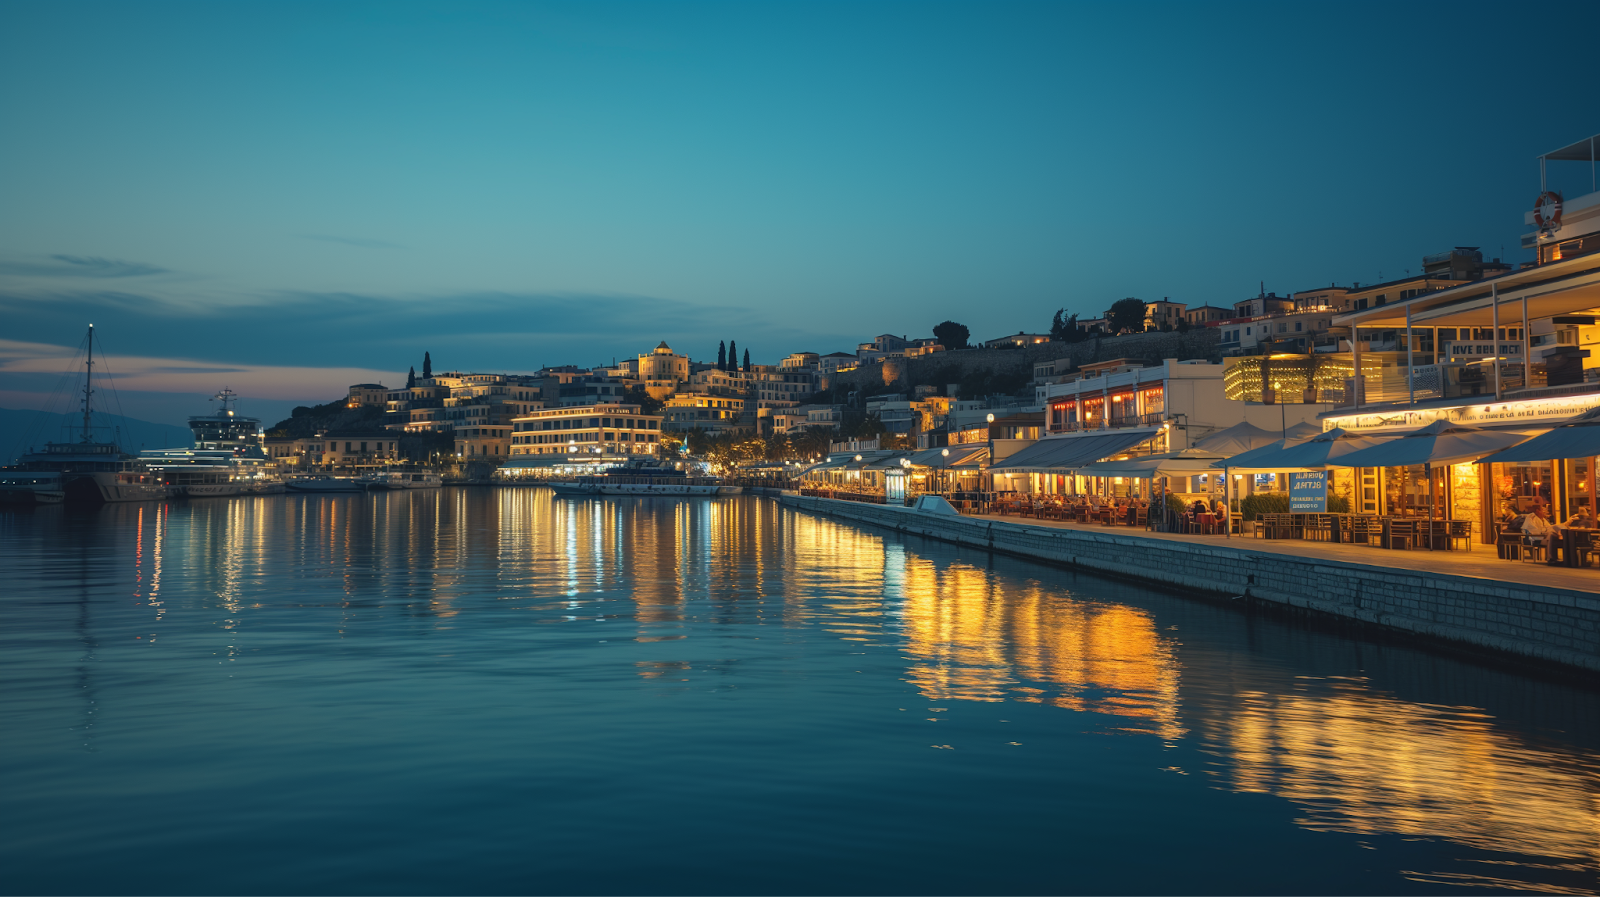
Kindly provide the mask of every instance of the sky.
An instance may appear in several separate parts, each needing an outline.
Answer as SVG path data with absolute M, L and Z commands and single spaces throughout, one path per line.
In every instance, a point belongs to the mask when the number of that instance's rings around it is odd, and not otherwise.
M 925 337 L 946 318 L 968 324 L 975 339 L 1046 328 L 1056 308 L 1092 317 L 1123 296 L 1225 305 L 1252 295 L 1406 276 L 1424 255 L 1465 244 L 1519 262 L 1523 215 L 1539 190 L 1536 156 L 1600 131 L 1600 108 L 1582 77 L 1563 89 L 1563 34 L 1594 33 L 1600 9 L 1569 4 L 1559 25 L 1520 4 L 691 3 L 92 3 L 0 2 L 0 407 L 43 408 L 89 323 L 95 324 L 128 415 L 178 423 L 226 385 L 263 418 L 341 396 L 351 382 L 398 383 L 430 351 L 435 369 L 517 373 L 555 364 L 594 365 L 646 351 L 662 340 L 700 360 L 731 338 L 762 364 L 796 351 L 846 351 L 882 332 Z M 1590 191 L 1586 165 L 1553 180 L 1571 196 Z

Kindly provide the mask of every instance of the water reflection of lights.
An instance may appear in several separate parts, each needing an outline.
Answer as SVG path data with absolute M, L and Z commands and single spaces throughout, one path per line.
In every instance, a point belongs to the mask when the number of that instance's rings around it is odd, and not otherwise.
M 1114 715 L 1131 721 L 1123 728 L 1157 735 L 1170 742 L 1186 734 L 1179 720 L 1179 667 L 1171 642 L 1159 634 L 1149 613 L 1135 608 L 1077 601 L 1033 584 L 1012 591 L 985 571 L 958 563 L 941 570 L 930 562 L 916 557 L 906 564 L 904 627 L 913 664 L 909 678 L 929 700 L 1019 700 Z
M 1592 761 L 1530 746 L 1496 729 L 1491 717 L 1476 709 L 1405 702 L 1368 691 L 1363 682 L 1312 683 L 1295 694 L 1239 693 L 1232 710 L 1213 722 L 1215 747 L 1226 761 L 1221 771 L 1232 790 L 1274 794 L 1295 801 L 1303 812 L 1297 823 L 1313 830 L 1365 834 L 1391 834 L 1444 839 L 1482 850 L 1553 858 L 1574 871 L 1600 869 L 1600 772 Z M 1419 880 L 1534 890 L 1550 888 L 1516 880 L 1514 864 L 1498 864 L 1501 870 L 1485 877 L 1448 873 L 1414 873 Z

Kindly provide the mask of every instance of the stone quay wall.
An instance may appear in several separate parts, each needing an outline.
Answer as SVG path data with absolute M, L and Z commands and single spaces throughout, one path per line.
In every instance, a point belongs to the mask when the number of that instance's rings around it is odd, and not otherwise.
M 1108 532 L 1074 530 L 949 515 L 784 493 L 781 503 L 808 511 L 971 547 L 1075 567 L 1216 597 L 1238 597 L 1314 611 L 1395 630 L 1600 673 L 1600 595 L 1572 590 L 1252 551 L 1249 545 L 1200 544 Z
M 1165 359 L 1220 359 L 1218 328 L 1196 328 L 1187 333 L 1155 332 L 1089 339 L 1078 343 L 1048 343 L 1012 349 L 970 349 L 863 365 L 851 371 L 833 374 L 826 385 L 833 389 L 864 390 L 868 394 L 899 381 L 902 386 L 928 384 L 943 387 L 977 370 L 998 374 L 1022 373 L 1031 379 L 1035 363 L 1069 358 L 1075 369 L 1083 364 L 1122 358 L 1141 360 L 1148 366 L 1158 365 Z

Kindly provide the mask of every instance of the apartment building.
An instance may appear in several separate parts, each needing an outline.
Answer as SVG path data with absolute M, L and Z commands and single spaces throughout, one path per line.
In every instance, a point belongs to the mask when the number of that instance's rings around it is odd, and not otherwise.
M 653 454 L 658 446 L 664 417 L 644 414 L 639 405 L 616 403 L 601 403 L 588 406 L 567 406 L 537 410 L 512 420 L 510 455 L 563 455 L 574 454 L 607 455 Z

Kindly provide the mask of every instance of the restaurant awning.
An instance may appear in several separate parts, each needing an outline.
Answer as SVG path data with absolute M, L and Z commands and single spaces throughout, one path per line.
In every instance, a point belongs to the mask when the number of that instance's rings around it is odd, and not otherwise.
M 1490 431 L 1440 420 L 1412 433 L 1385 441 L 1369 448 L 1347 453 L 1326 463 L 1328 467 L 1356 467 L 1369 468 L 1444 465 L 1468 462 L 1528 440 L 1530 434 L 1513 431 Z
M 1378 445 L 1385 441 L 1381 438 L 1347 435 L 1343 429 L 1333 429 L 1307 440 L 1281 440 L 1269 446 L 1213 463 L 1211 468 L 1241 471 L 1284 472 L 1322 470 L 1330 466 L 1330 461 L 1351 453 Z
M 1600 407 L 1579 414 L 1558 427 L 1520 444 L 1480 459 L 1477 463 L 1520 463 L 1592 457 L 1600 454 Z
M 1288 427 L 1285 435 L 1292 440 L 1313 438 L 1323 432 L 1322 425 L 1310 422 L 1302 422 Z
M 1193 448 L 1212 452 L 1222 457 L 1227 457 L 1268 445 L 1282 438 L 1283 434 L 1263 429 L 1248 422 L 1241 422 L 1195 441 Z
M 1195 449 L 1188 449 L 1183 451 L 1121 460 L 1096 462 L 1080 468 L 1077 473 L 1086 476 L 1137 478 L 1151 478 L 1161 476 L 1189 476 L 1213 473 L 1212 463 L 1225 457 L 1218 453 Z
M 1034 472 L 1064 473 L 1122 452 L 1152 438 L 1156 433 L 1142 429 L 1133 431 L 1114 431 L 1083 436 L 1065 437 L 1043 439 L 992 466 L 991 471 L 1007 473 Z
M 912 466 L 929 468 L 976 467 L 987 457 L 988 449 L 986 445 L 978 444 L 968 444 L 923 450 L 912 454 L 910 458 Z

